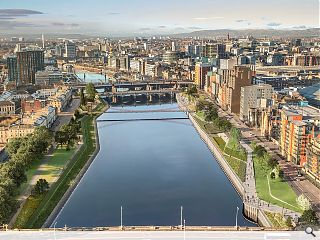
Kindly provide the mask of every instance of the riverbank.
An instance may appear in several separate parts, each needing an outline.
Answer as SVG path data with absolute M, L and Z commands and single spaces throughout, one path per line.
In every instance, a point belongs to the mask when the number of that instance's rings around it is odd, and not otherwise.
M 53 210 L 58 206 L 60 201 L 64 199 L 64 195 L 66 194 L 67 190 L 76 184 L 78 180 L 77 177 L 81 171 L 84 171 L 86 164 L 90 165 L 90 158 L 97 150 L 98 152 L 97 146 L 99 146 L 98 139 L 96 133 L 95 119 L 106 109 L 106 105 L 103 101 L 96 106 L 96 107 L 93 113 L 89 115 L 85 115 L 81 120 L 81 128 L 83 139 L 83 144 L 70 159 L 65 167 L 58 180 L 54 183 L 52 185 L 50 189 L 39 201 L 35 210 L 29 217 L 27 221 L 21 226 L 18 228 L 40 228 L 44 223 L 49 216 L 54 212 Z
M 245 180 L 242 185 L 244 186 L 244 194 L 241 196 L 243 200 L 244 208 L 244 215 L 249 219 L 263 226 L 271 226 L 272 224 L 265 213 L 268 212 L 272 213 L 279 214 L 283 217 L 283 221 L 285 222 L 287 218 L 292 218 L 296 223 L 301 213 L 295 209 L 288 208 L 282 204 L 278 204 L 278 202 L 270 201 L 266 201 L 265 198 L 261 199 L 259 195 L 260 191 L 261 184 L 256 185 L 257 178 L 261 180 L 261 173 L 256 173 L 256 164 L 254 164 L 253 158 L 254 156 L 253 151 L 249 145 L 244 141 L 240 140 L 239 144 L 245 149 L 247 153 L 247 157 L 245 175 Z M 206 142 L 210 149 L 211 142 L 215 142 L 217 148 L 221 150 L 221 146 L 210 136 L 211 132 L 208 132 L 207 128 L 202 129 L 198 121 L 194 121 L 196 122 L 196 130 L 200 129 L 200 135 L 202 139 Z M 183 105 L 182 108 L 186 110 L 190 107 L 190 100 L 185 98 L 178 96 L 178 102 L 180 106 Z M 230 180 L 238 191 L 239 187 L 236 187 L 238 181 L 236 179 L 233 175 L 236 175 L 224 170 Z M 227 160 L 224 155 L 222 158 L 218 157 L 218 161 L 223 160 L 228 167 Z M 264 186 L 266 192 L 268 190 L 268 194 L 273 197 L 270 191 L 270 185 L 269 188 Z M 195 114 L 191 114 L 192 118 L 191 120 L 194 120 L 194 118 L 200 118 Z M 196 99 L 193 99 L 193 103 L 191 105 L 195 105 Z M 295 200 L 290 202 L 295 203 Z M 267 178 L 265 176 L 264 180 Z M 279 188 L 280 192 L 278 193 L 282 192 Z
M 265 215 L 263 211 L 248 204 L 245 204 L 245 197 L 248 190 L 245 185 L 248 183 L 243 183 L 239 177 L 234 171 L 227 161 L 224 157 L 222 152 L 220 151 L 219 146 L 215 145 L 208 134 L 203 130 L 195 119 L 196 115 L 192 113 L 188 113 L 190 120 L 197 131 L 201 138 L 206 144 L 215 157 L 221 168 L 229 179 L 232 184 L 244 202 L 243 207 L 243 212 L 244 216 L 258 224 L 265 227 L 270 227 L 272 226 Z M 181 95 L 177 95 L 177 101 L 180 108 L 184 111 L 188 112 L 188 106 L 182 103 Z M 251 156 L 249 153 L 248 160 Z
M 84 140 L 85 149 L 79 156 L 81 160 L 74 168 L 72 176 L 73 176 L 73 180 L 71 181 L 63 195 L 56 204 L 54 208 L 48 216 L 46 217 L 45 221 L 36 227 L 50 227 L 53 223 L 55 219 L 77 186 L 95 158 L 100 149 L 100 145 L 97 127 L 97 123 L 96 119 L 104 112 L 108 109 L 108 105 L 101 101 L 101 103 L 97 105 L 93 112 L 90 116 L 86 116 L 87 118 L 85 123 L 84 121 L 82 126 L 86 129 L 86 134 L 87 136 Z M 94 131 L 94 138 L 92 138 L 92 134 Z

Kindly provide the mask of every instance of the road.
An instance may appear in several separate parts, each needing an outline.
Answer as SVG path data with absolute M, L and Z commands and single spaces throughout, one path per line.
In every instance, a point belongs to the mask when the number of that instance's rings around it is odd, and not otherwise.
M 58 113 L 58 116 L 56 120 L 51 128 L 51 130 L 55 131 L 59 130 L 61 126 L 69 122 L 72 117 L 74 114 L 75 110 L 79 107 L 80 103 L 80 99 L 76 98 L 74 99 L 73 99 L 70 105 L 62 112 Z
M 137 231 L 80 231 L 75 232 L 69 231 L 22 231 L 18 232 L 14 231 L 9 231 L 7 232 L 0 232 L 0 239 L 11 240 L 31 240 L 38 239 L 45 240 L 54 239 L 61 240 L 59 239 L 96 240 L 111 240 L 109 239 L 126 240 L 132 239 L 139 240 L 182 240 L 186 239 L 191 240 L 204 240 L 208 239 L 227 240 L 259 240 L 263 239 L 268 240 L 299 240 L 320 239 L 320 232 L 315 232 L 316 238 L 303 232 L 266 232 L 258 231 L 260 232 L 249 231 L 228 231 L 224 232 L 218 231 L 203 231 L 199 232 L 195 231 Z

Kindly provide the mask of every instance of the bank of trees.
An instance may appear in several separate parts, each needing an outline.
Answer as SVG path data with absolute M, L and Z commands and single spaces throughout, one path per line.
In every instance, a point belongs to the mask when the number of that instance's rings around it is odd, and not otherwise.
M 0 165 L 0 224 L 6 223 L 8 219 L 16 209 L 18 205 L 17 200 L 16 202 L 15 197 L 18 193 L 17 190 L 21 184 L 27 180 L 26 172 L 30 167 L 33 161 L 39 160 L 47 150 L 51 144 L 52 140 L 52 135 L 49 130 L 44 127 L 37 127 L 33 133 L 25 137 L 13 139 L 7 144 L 6 149 L 9 155 L 9 161 L 6 162 Z
M 96 94 L 96 91 L 93 83 L 88 83 L 85 88 L 85 93 L 83 88 L 82 90 L 81 88 L 79 96 L 80 98 L 80 104 L 81 106 L 85 106 L 87 102 L 94 102 Z
M 231 130 L 232 126 L 232 125 L 226 118 L 220 117 L 218 115 L 218 111 L 215 105 L 212 103 L 208 101 L 203 99 L 199 99 L 196 104 L 196 111 L 199 112 L 201 111 L 204 112 L 205 121 L 210 122 L 211 122 L 220 130 L 225 132 L 229 132 Z
M 59 131 L 56 132 L 55 137 L 55 142 L 59 144 L 61 148 L 65 145 L 67 150 L 74 146 L 75 141 L 77 141 L 78 137 L 77 135 L 80 130 L 80 123 L 76 121 L 72 120 L 71 122 L 62 126 Z

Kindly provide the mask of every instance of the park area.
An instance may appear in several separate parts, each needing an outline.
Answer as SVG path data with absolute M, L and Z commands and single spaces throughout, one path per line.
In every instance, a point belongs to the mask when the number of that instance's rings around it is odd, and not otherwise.
M 302 213 L 302 209 L 298 206 L 297 201 L 297 196 L 287 182 L 280 178 L 271 179 L 270 174 L 272 170 L 270 167 L 264 164 L 256 157 L 254 157 L 254 166 L 256 182 L 256 188 L 258 196 L 261 199 L 272 204 L 292 210 L 296 212 Z

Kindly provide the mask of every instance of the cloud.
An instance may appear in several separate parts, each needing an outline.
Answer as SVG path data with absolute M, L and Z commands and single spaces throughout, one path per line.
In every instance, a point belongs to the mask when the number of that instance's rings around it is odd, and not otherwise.
M 108 15 L 118 15 L 122 13 L 116 12 L 109 12 Z
M 5 30 L 11 30 L 17 28 L 34 28 L 43 27 L 43 25 L 31 23 L 26 22 L 10 21 L 0 21 L 0 29 Z
M 141 28 L 138 30 L 143 31 L 149 31 L 153 29 L 149 28 Z
M 0 9 L 0 19 L 14 19 L 19 17 L 23 17 L 31 15 L 44 14 L 43 12 L 33 10 L 23 9 Z
M 272 27 L 277 27 L 283 24 L 275 22 L 270 22 L 272 23 L 268 23 L 267 26 Z
M 177 27 L 173 29 L 176 31 L 185 31 L 185 28 L 181 27 Z
M 188 27 L 188 29 L 195 30 L 199 30 L 203 28 L 199 27 L 191 26 L 193 27 Z
M 238 19 L 240 20 L 236 20 L 236 22 L 240 23 L 243 22 L 248 21 L 244 19 Z
M 74 23 L 68 23 L 56 22 L 52 22 L 51 25 L 61 27 L 78 27 L 79 25 L 80 24 Z
M 202 21 L 210 20 L 217 19 L 222 19 L 225 17 L 214 16 L 216 17 L 196 17 L 192 18 L 193 20 Z
M 165 29 L 167 27 L 162 25 L 157 27 L 160 29 Z
M 291 28 L 296 29 L 304 29 L 308 28 L 304 25 L 300 25 L 302 26 L 294 26 Z

